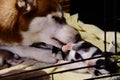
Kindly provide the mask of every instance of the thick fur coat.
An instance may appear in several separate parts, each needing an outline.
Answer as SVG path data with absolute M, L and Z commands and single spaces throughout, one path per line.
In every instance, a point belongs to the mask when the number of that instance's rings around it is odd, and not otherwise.
M 69 42 L 76 42 L 80 40 L 80 36 L 78 32 L 74 29 L 70 27 L 67 24 L 65 18 L 63 17 L 63 13 L 61 8 L 59 4 L 55 1 L 57 0 L 0 0 L 0 40 L 0 48 L 3 49 L 8 50 L 20 56 L 21 57 L 26 57 L 35 59 L 41 61 L 40 57 L 41 55 L 40 53 L 44 54 L 48 52 L 44 51 L 40 51 L 42 50 L 34 48 L 28 46 L 36 42 L 43 42 L 54 45 L 55 46 L 60 47 Z

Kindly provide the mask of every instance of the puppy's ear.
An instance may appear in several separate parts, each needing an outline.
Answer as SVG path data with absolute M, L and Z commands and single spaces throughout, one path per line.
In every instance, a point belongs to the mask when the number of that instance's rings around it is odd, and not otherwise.
M 27 13 L 33 10 L 34 8 L 35 10 L 36 5 L 37 7 L 36 3 L 36 0 L 18 0 L 17 5 L 18 9 L 23 13 Z

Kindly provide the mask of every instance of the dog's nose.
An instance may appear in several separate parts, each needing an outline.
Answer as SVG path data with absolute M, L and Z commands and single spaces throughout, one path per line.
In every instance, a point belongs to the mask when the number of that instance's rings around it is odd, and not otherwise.
M 76 34 L 75 39 L 75 43 L 76 43 L 81 40 L 82 40 L 81 36 L 78 32 L 78 34 Z

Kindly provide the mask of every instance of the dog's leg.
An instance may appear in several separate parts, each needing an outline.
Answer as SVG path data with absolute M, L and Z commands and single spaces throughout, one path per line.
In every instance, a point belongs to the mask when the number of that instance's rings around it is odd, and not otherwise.
M 54 57 L 53 56 L 51 52 L 51 50 L 47 50 L 35 48 L 34 47 L 22 46 L 1 46 L 0 48 L 3 49 L 8 50 L 14 53 L 15 54 L 16 54 L 21 57 L 31 58 L 42 62 L 51 63 L 56 63 L 57 61 L 58 60 Z

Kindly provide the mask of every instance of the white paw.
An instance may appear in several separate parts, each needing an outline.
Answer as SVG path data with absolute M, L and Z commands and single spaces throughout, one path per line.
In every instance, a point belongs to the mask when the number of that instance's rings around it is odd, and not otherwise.
M 25 7 L 26 4 L 24 0 L 18 0 L 18 5 L 20 8 Z
M 18 2 L 17 3 L 19 8 L 23 8 L 25 10 L 29 12 L 31 9 L 31 5 L 27 2 L 23 0 L 18 0 Z

